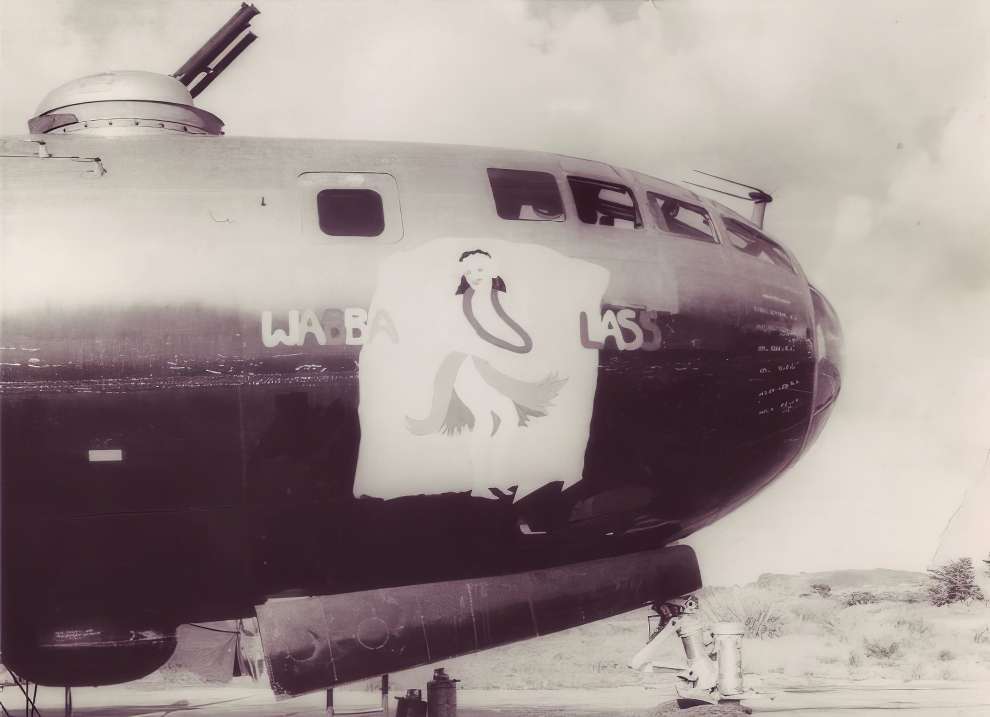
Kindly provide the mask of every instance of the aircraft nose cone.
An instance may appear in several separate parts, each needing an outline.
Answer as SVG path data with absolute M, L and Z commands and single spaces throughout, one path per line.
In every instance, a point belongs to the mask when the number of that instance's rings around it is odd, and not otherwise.
M 817 366 L 818 377 L 815 394 L 815 409 L 818 410 L 832 403 L 838 395 L 841 385 L 843 336 L 837 314 L 829 302 L 819 292 L 813 291 L 813 300 L 815 315 Z
M 816 368 L 813 415 L 808 437 L 807 445 L 815 440 L 826 423 L 831 407 L 837 398 L 841 388 L 842 368 L 843 363 L 842 354 L 843 337 L 837 314 L 831 305 L 821 293 L 812 287 L 811 293 L 814 311 Z

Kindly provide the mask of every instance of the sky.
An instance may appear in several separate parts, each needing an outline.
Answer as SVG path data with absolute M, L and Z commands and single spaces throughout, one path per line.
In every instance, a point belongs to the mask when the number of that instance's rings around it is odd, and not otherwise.
M 990 2 L 871 2 L 619 0 L 553 2 L 537 0 L 435 1 L 256 0 L 261 13 L 252 24 L 260 39 L 196 101 L 225 120 L 227 134 L 462 143 L 541 150 L 598 159 L 678 182 L 696 167 L 765 188 L 773 194 L 765 228 L 795 252 L 809 277 L 833 302 L 846 332 L 844 388 L 830 424 L 811 451 L 784 476 L 736 512 L 692 537 L 708 583 L 749 581 L 761 573 L 880 567 L 922 570 L 933 560 L 949 519 L 957 514 L 952 550 L 987 557 L 990 535 L 972 501 L 985 498 L 990 442 L 990 174 L 987 109 L 990 71 Z M 235 0 L 33 0 L 0 0 L 0 135 L 26 133 L 26 121 L 49 89 L 78 76 L 117 68 L 172 72 L 240 6 Z

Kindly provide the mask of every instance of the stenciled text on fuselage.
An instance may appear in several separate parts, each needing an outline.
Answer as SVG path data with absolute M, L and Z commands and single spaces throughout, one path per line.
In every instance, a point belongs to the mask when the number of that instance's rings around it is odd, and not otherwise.
M 284 346 L 304 347 L 308 342 L 321 346 L 362 346 L 380 332 L 385 332 L 394 342 L 399 340 L 392 321 L 387 311 L 379 310 L 369 319 L 368 311 L 361 307 L 328 308 L 319 312 L 311 309 L 289 310 L 278 321 L 273 311 L 263 311 L 261 315 L 261 340 L 265 348 Z M 661 329 L 657 322 L 658 311 L 627 308 L 605 308 L 595 319 L 582 311 L 577 318 L 581 345 L 591 349 L 613 348 L 622 351 L 642 350 L 653 351 L 660 349 L 663 342 Z

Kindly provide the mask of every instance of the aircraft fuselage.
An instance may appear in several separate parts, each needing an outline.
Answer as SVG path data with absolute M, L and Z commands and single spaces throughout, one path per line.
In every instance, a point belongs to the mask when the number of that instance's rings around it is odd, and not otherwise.
M 30 139 L 3 139 L 0 364 L 4 660 L 16 666 L 21 654 L 102 623 L 169 630 L 179 623 L 246 616 L 272 595 L 327 595 L 524 572 L 660 548 L 708 524 L 753 495 L 797 459 L 819 430 L 838 391 L 840 336 L 834 314 L 790 253 L 733 210 L 664 181 L 597 162 L 541 153 L 455 146 L 232 138 L 44 136 L 47 158 Z

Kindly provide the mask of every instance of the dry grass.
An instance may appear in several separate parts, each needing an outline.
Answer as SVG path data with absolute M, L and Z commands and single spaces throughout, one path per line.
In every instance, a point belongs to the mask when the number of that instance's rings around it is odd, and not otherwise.
M 708 624 L 716 622 L 741 622 L 746 628 L 746 637 L 757 639 L 772 639 L 782 636 L 786 616 L 772 592 L 753 586 L 747 586 L 740 588 L 711 588 L 703 590 L 701 594 L 702 616 Z
M 982 603 L 936 607 L 918 602 L 885 600 L 849 605 L 841 598 L 778 596 L 774 608 L 783 616 L 778 639 L 747 640 L 744 646 L 748 671 L 794 677 L 810 676 L 838 679 L 875 679 L 914 680 L 921 679 L 990 680 L 990 608 Z
M 703 623 L 728 621 L 745 623 L 747 631 L 743 649 L 746 671 L 768 677 L 839 679 L 946 680 L 990 680 L 990 607 L 983 603 L 937 607 L 914 601 L 910 594 L 893 594 L 894 599 L 878 598 L 876 602 L 846 605 L 848 593 L 824 598 L 815 593 L 800 595 L 784 594 L 774 589 L 752 585 L 738 588 L 707 588 L 700 593 Z M 625 662 L 645 640 L 647 611 L 643 610 L 536 640 L 446 662 L 451 671 L 474 687 L 537 688 L 614 686 L 636 684 L 642 679 L 625 667 Z M 429 677 L 425 668 L 396 678 L 415 687 Z M 671 659 L 682 657 L 676 639 L 670 650 Z

